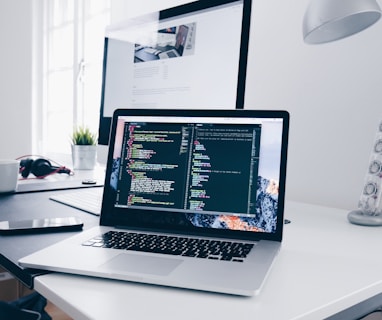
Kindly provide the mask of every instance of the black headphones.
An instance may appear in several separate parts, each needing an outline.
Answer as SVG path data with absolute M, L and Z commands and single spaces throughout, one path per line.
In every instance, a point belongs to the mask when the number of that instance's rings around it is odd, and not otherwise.
M 57 167 L 52 165 L 49 161 L 43 158 L 39 158 L 35 160 L 29 158 L 26 159 L 20 160 L 20 168 L 19 172 L 20 172 L 23 178 L 27 178 L 30 173 L 34 174 L 38 178 L 43 178 L 48 175 L 55 173 L 61 173 L 72 174 L 72 171 L 64 166 Z

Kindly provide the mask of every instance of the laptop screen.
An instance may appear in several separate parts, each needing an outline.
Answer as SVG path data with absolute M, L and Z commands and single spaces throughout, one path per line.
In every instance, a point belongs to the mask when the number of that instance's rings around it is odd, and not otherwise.
M 113 211 L 123 216 L 130 215 L 133 221 L 147 222 L 150 218 L 154 224 L 163 219 L 161 224 L 170 230 L 180 228 L 216 231 L 243 231 L 249 233 L 275 234 L 279 231 L 280 215 L 280 197 L 284 197 L 284 186 L 280 187 L 280 180 L 284 185 L 285 165 L 285 130 L 288 119 L 272 114 L 247 117 L 253 112 L 236 112 L 228 111 L 219 116 L 219 112 L 210 113 L 201 111 L 199 115 L 195 110 L 179 114 L 175 111 L 161 115 L 159 111 L 151 115 L 147 111 L 142 114 L 117 114 L 115 118 L 111 159 L 112 165 L 108 178 Z

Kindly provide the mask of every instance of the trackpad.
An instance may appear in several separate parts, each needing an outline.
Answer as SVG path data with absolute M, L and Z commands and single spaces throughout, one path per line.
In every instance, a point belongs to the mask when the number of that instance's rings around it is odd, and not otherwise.
M 120 254 L 113 258 L 104 264 L 100 266 L 101 269 L 110 272 L 115 273 L 130 273 L 132 272 L 137 273 L 141 273 L 157 275 L 163 276 L 167 275 L 175 269 L 183 260 L 177 259 L 170 259 L 159 257 L 146 256 L 142 255 L 130 254 Z

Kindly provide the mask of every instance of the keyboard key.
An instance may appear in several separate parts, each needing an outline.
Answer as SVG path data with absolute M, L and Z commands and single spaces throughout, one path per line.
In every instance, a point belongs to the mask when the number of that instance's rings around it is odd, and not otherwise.
M 190 238 L 170 236 L 166 236 L 131 232 L 110 231 L 102 235 L 93 238 L 83 243 L 84 246 L 88 246 L 137 251 L 194 257 L 237 262 L 243 262 L 245 258 L 253 247 L 254 244 L 235 242 L 213 240 Z

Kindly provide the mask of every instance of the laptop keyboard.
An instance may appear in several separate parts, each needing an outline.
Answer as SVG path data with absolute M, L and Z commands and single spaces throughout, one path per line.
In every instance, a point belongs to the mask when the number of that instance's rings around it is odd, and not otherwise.
M 137 233 L 131 232 L 110 231 L 102 235 L 93 238 L 83 243 L 84 246 L 108 248 L 166 254 L 201 258 L 230 261 L 239 262 L 243 262 L 246 257 L 254 245 L 249 243 L 233 242 L 228 241 L 212 240 L 170 236 Z

